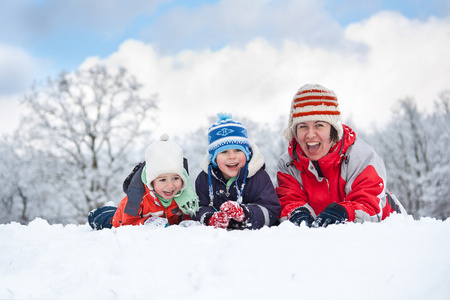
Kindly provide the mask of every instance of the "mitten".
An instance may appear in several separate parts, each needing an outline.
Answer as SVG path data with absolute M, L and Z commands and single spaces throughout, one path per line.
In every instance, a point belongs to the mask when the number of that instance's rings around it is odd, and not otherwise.
M 326 227 L 331 224 L 338 224 L 343 223 L 348 219 L 348 215 L 346 210 L 343 206 L 336 203 L 332 203 L 327 206 L 317 217 L 312 226 L 315 227 Z
M 299 207 L 295 209 L 290 213 L 289 217 L 289 221 L 298 226 L 300 226 L 300 224 L 304 222 L 309 227 L 311 227 L 314 221 L 314 219 L 311 214 L 309 210 L 305 207 Z
M 237 222 L 241 222 L 244 221 L 245 217 L 246 217 L 242 207 L 235 201 L 227 201 L 220 206 L 220 210 L 225 213 L 228 217 L 233 219 L 237 221 Z
M 229 219 L 226 213 L 222 212 L 223 211 L 219 211 L 217 212 L 216 212 L 209 218 L 208 223 L 209 226 L 213 226 L 216 228 L 221 228 L 225 229 L 228 227 L 229 223 Z
M 154 227 L 168 227 L 169 225 L 168 221 L 166 218 L 156 217 L 151 217 L 146 220 L 145 219 L 144 225 Z
M 192 220 L 184 220 L 179 223 L 179 226 L 188 228 L 186 227 L 198 226 L 202 226 L 202 224 L 200 222 Z

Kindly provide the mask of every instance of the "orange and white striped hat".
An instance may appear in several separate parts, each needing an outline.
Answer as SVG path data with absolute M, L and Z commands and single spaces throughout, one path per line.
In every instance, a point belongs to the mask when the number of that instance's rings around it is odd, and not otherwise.
M 288 127 L 282 131 L 286 139 L 290 142 L 296 135 L 296 127 L 298 123 L 318 120 L 327 122 L 333 126 L 337 131 L 339 139 L 342 138 L 343 133 L 343 129 L 340 117 L 340 113 L 337 96 L 333 91 L 317 84 L 308 84 L 301 87 L 297 92 L 292 100 L 288 126 Z

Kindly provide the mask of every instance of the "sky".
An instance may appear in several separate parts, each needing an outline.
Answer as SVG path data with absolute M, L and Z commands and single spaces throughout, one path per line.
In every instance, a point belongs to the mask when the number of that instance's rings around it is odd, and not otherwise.
M 146 226 L 130 226 L 94 231 L 87 225 L 49 225 L 44 219 L 36 219 L 26 226 L 18 223 L 0 224 L 0 299 L 180 299 L 234 299 L 238 300 L 259 299 L 347 299 L 352 298 L 394 300 L 400 299 L 417 300 L 427 299 L 446 300 L 450 299 L 450 255 L 450 218 L 444 221 L 428 218 L 415 220 L 410 216 L 394 215 L 379 223 L 330 225 L 326 228 L 299 227 L 285 221 L 280 226 L 251 231 L 229 231 L 202 226 L 183 227 L 175 225 L 164 228 L 153 228 Z
M 0 133 L 10 133 L 18 128 L 21 108 L 18 103 L 34 82 L 41 83 L 63 71 L 74 71 L 101 63 L 111 68 L 126 67 L 144 86 L 143 95 L 157 94 L 159 99 L 158 126 L 153 130 L 172 134 L 195 131 L 199 126 L 207 125 L 208 117 L 224 111 L 260 122 L 273 122 L 280 117 L 287 119 L 291 98 L 303 84 L 317 83 L 335 91 L 338 96 L 344 122 L 365 130 L 381 128 L 392 118 L 396 101 L 408 97 L 413 97 L 422 111 L 430 111 L 439 94 L 450 87 L 450 0 L 370 0 L 366 1 L 350 0 L 236 0 L 208 1 L 133 0 L 127 1 L 89 0 L 20 0 L 16 1 L 0 0 L 0 17 L 4 25 L 0 29 Z

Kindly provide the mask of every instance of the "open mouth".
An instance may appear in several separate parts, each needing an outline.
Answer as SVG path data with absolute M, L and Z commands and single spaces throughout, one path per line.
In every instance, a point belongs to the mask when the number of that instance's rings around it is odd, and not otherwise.
M 234 168 L 238 167 L 239 163 L 235 163 L 233 164 L 227 164 L 225 165 L 229 168 Z
M 307 142 L 308 151 L 313 152 L 317 151 L 319 149 L 320 145 L 320 143 L 318 142 L 309 142 L 308 144 Z
M 163 191 L 164 195 L 169 196 L 173 195 L 174 191 L 170 191 L 170 192 L 167 191 Z

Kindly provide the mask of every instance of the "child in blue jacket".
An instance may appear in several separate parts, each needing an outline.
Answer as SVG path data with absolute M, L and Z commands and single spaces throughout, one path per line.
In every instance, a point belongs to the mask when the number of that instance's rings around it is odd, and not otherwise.
M 264 159 L 257 146 L 249 141 L 246 128 L 239 122 L 232 119 L 230 114 L 218 114 L 219 120 L 210 127 L 208 133 L 209 146 L 207 154 L 201 164 L 202 171 L 198 176 L 195 184 L 197 193 L 199 197 L 199 211 L 192 218 L 205 225 L 228 229 L 258 229 L 264 226 L 272 226 L 278 221 L 280 210 L 280 204 L 273 185 L 265 169 Z

